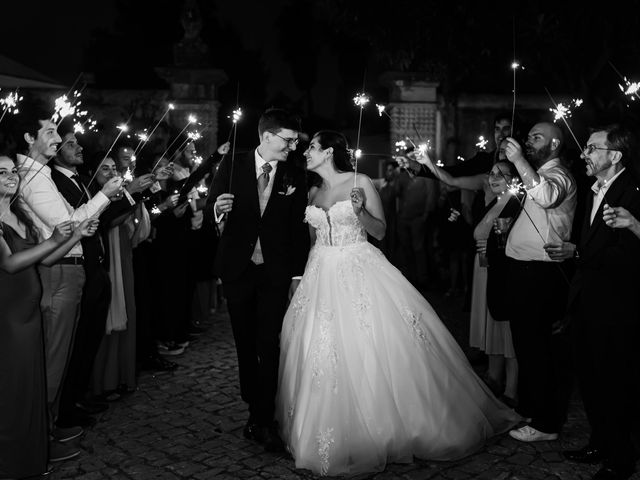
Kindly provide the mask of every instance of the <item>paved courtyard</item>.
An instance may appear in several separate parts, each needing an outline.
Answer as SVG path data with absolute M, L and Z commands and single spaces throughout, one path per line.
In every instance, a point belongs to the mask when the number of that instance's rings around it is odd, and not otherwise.
M 145 371 L 140 377 L 138 391 L 111 404 L 111 408 L 98 418 L 99 422 L 77 442 L 83 451 L 77 459 L 56 464 L 52 479 L 100 480 L 105 479 L 199 479 L 306 479 L 317 478 L 308 471 L 296 470 L 292 459 L 262 452 L 262 448 L 244 439 L 241 432 L 248 415 L 239 397 L 236 359 L 228 317 L 222 313 L 212 317 L 207 331 L 176 360 L 182 367 L 171 373 L 152 374 Z M 456 462 L 417 461 L 411 464 L 391 464 L 384 472 L 351 478 L 456 480 L 469 479 L 501 480 L 552 479 L 570 480 L 589 479 L 599 467 L 574 464 L 564 461 L 560 453 L 563 448 L 578 448 L 587 440 L 588 432 L 585 417 L 577 397 L 572 401 L 568 420 L 559 441 L 524 444 L 503 435 L 494 439 L 476 454 Z M 467 315 L 461 311 L 462 298 L 446 299 L 440 295 L 429 295 L 429 299 L 460 343 L 466 345 Z

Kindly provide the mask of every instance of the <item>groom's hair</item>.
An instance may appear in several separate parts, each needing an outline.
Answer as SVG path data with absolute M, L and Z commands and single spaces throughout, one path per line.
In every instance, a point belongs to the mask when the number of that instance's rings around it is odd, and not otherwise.
M 259 135 L 261 138 L 265 131 L 276 133 L 283 129 L 287 129 L 297 131 L 301 131 L 301 121 L 299 116 L 291 113 L 284 109 L 272 108 L 265 111 L 260 118 L 258 128 Z

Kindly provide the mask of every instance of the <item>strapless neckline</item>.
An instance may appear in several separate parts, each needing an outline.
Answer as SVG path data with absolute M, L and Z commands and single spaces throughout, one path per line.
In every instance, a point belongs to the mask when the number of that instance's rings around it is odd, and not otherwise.
M 326 214 L 330 213 L 331 210 L 339 204 L 351 201 L 347 199 L 347 200 L 338 201 L 333 204 L 327 209 L 324 208 L 316 205 L 308 205 L 308 207 L 312 207 L 321 210 Z

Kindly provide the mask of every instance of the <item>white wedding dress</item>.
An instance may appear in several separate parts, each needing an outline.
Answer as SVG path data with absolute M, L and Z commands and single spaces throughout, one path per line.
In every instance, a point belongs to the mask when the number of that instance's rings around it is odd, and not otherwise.
M 308 469 L 320 475 L 349 475 L 383 470 L 387 462 L 411 462 L 415 457 L 437 460 L 453 460 L 470 454 L 483 446 L 485 440 L 508 429 L 520 420 L 519 416 L 496 399 L 473 371 L 463 352 L 427 301 L 377 249 L 368 242 L 349 200 L 335 203 L 327 212 L 315 206 L 306 208 L 306 221 L 316 229 L 316 242 L 310 253 L 305 272 L 284 319 L 281 337 L 280 371 L 276 415 L 283 438 L 295 460 L 296 467 Z

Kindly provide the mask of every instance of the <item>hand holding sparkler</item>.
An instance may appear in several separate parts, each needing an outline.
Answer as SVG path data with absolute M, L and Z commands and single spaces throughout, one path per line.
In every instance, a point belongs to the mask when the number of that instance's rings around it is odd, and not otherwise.
M 54 227 L 51 237 L 55 243 L 63 243 L 69 239 L 73 232 L 74 228 L 74 221 L 70 220 L 62 222 Z
M 365 193 L 363 188 L 355 187 L 351 190 L 350 198 L 354 213 L 358 216 L 363 210 L 365 206 Z
M 150 187 L 154 183 L 154 178 L 153 174 L 145 174 L 134 178 L 128 182 L 124 178 L 123 180 L 126 185 L 127 191 L 131 194 L 138 193 L 143 191 Z
M 109 198 L 119 198 L 123 187 L 123 178 L 116 176 L 107 181 L 104 185 L 101 190 L 102 193 Z
M 509 161 L 515 164 L 521 162 L 526 161 L 522 152 L 522 148 L 518 142 L 514 139 L 512 137 L 508 137 L 506 140 L 505 155 Z
M 640 222 L 626 209 L 622 207 L 612 207 L 607 204 L 605 204 L 603 208 L 603 219 L 606 225 L 612 228 L 626 228 L 628 229 L 637 236 L 640 237 Z
M 161 168 L 157 168 L 153 173 L 155 180 L 161 181 L 169 179 L 173 175 L 174 171 L 174 165 L 172 162 Z
M 231 146 L 229 141 L 228 141 L 223 144 L 219 146 L 217 150 L 218 154 L 222 155 L 226 155 L 230 150 Z

